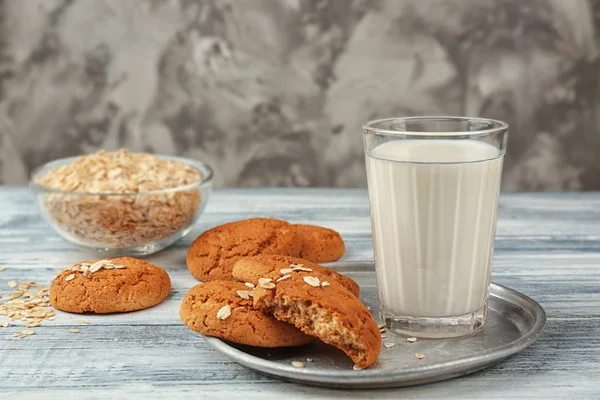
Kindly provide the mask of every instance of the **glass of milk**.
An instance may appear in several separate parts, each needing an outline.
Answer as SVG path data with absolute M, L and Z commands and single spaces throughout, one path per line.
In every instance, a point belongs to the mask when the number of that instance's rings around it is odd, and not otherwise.
M 485 323 L 503 160 L 507 144 L 508 125 L 500 121 L 478 118 L 456 117 L 409 117 L 384 119 L 372 121 L 363 126 L 377 282 L 381 317 L 387 330 L 415 336 L 437 338 L 467 335 L 481 329 Z

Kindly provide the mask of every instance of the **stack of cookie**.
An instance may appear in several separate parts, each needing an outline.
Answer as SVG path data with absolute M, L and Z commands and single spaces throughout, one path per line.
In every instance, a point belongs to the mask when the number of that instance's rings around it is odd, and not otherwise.
M 345 247 L 340 235 L 333 230 L 309 225 L 295 225 L 277 219 L 255 218 L 222 225 L 204 232 L 192 243 L 187 256 L 187 266 L 193 276 L 207 283 L 194 286 L 185 297 L 180 310 L 180 318 L 191 329 L 203 334 L 219 337 L 232 342 L 255 346 L 268 347 L 298 346 L 309 343 L 317 338 L 342 350 L 354 361 L 356 368 L 366 368 L 375 362 L 381 348 L 381 336 L 377 325 L 369 311 L 358 298 L 359 286 L 353 280 L 319 264 L 337 260 L 344 254 Z

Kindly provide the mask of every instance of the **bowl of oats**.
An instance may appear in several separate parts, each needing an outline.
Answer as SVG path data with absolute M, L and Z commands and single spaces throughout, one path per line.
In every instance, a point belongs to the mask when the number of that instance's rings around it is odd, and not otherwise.
M 56 160 L 39 167 L 32 175 L 30 186 L 42 216 L 63 239 L 81 248 L 92 251 L 106 257 L 150 255 L 164 249 L 189 232 L 199 218 L 207 203 L 212 187 L 213 171 L 207 164 L 179 157 L 163 156 L 119 150 L 115 152 L 102 151 L 87 155 Z

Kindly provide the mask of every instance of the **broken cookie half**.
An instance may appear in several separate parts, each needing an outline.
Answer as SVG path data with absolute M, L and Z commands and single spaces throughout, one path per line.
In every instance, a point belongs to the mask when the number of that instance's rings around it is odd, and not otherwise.
M 315 272 L 314 273 L 292 274 L 289 278 L 279 281 L 271 288 L 266 288 L 259 286 L 254 290 L 253 303 L 255 309 L 274 316 L 277 320 L 291 324 L 307 334 L 318 338 L 324 342 L 334 346 L 345 352 L 354 362 L 359 369 L 365 368 L 373 364 L 378 357 L 381 347 L 381 338 L 378 326 L 365 305 L 353 294 L 337 281 L 328 276 Z M 275 283 L 281 274 L 275 273 L 268 276 Z

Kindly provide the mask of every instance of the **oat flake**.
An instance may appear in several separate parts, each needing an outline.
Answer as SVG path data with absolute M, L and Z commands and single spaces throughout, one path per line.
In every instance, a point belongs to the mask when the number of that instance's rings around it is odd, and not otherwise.
M 231 309 L 229 305 L 225 305 L 218 310 L 217 314 L 217 318 L 223 320 L 227 319 L 231 314 Z
M 305 268 L 303 264 L 290 264 L 290 268 L 291 266 L 293 271 L 299 271 L 312 272 L 314 271 L 310 268 L 306 267 Z
M 15 282 L 17 289 L 8 294 L 3 294 L 2 297 L 5 303 L 0 302 L 0 315 L 5 315 L 11 321 L 22 321 L 26 327 L 34 327 L 39 326 L 40 321 L 54 316 L 54 311 L 50 309 L 49 288 L 37 285 L 35 282 L 27 281 L 23 282 Z M 9 326 L 8 322 L 1 322 L 0 326 L 7 327 Z
M 270 278 L 260 278 L 259 281 L 259 286 L 266 289 L 272 289 L 276 287 L 276 285 L 270 281 L 272 281 L 272 279 Z
M 245 300 L 250 300 L 250 292 L 245 290 L 238 290 L 237 292 L 238 296 Z
M 304 276 L 303 279 L 306 283 L 313 287 L 318 287 L 320 286 L 320 282 L 318 278 L 317 277 L 309 276 Z
M 200 172 L 186 163 L 165 159 L 146 153 L 135 153 L 124 150 L 113 152 L 100 152 L 80 157 L 67 165 L 54 168 L 36 182 L 44 186 L 69 192 L 84 192 L 99 195 L 89 195 L 83 196 L 75 194 L 51 193 L 44 200 L 44 206 L 59 227 L 80 240 L 103 247 L 131 247 L 162 239 L 173 234 L 190 223 L 196 215 L 197 209 L 202 199 L 200 191 L 194 188 L 170 193 L 157 193 L 153 191 L 180 187 L 198 182 L 203 178 Z M 100 193 L 122 194 L 120 196 L 101 196 Z M 140 191 L 149 194 L 139 195 Z

